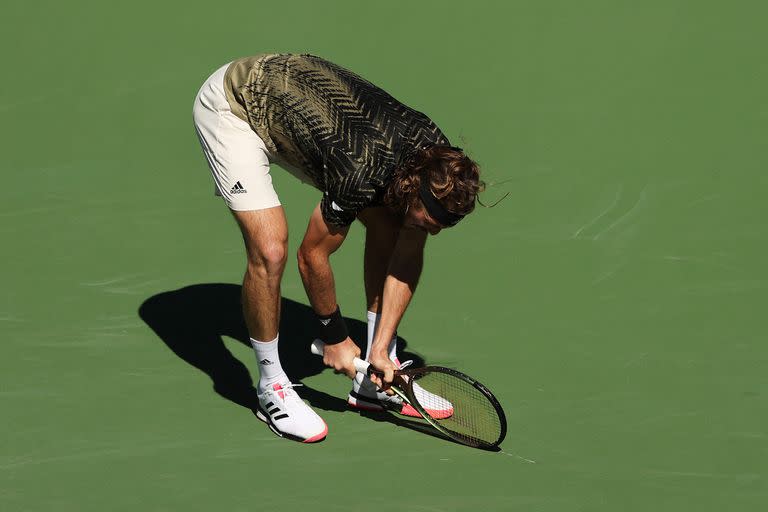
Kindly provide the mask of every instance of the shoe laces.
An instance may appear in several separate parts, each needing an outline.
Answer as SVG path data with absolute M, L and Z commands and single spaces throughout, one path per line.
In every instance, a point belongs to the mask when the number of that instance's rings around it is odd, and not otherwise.
M 399 369 L 401 370 L 410 366 L 415 362 L 412 360 L 407 360 L 400 364 L 400 368 Z M 398 378 L 401 378 L 404 382 L 408 382 L 409 381 L 409 377 L 405 375 L 402 375 Z
M 285 403 L 289 398 L 297 400 L 301 400 L 297 393 L 292 389 L 298 387 L 302 387 L 305 385 L 298 383 L 294 383 L 288 382 L 284 384 L 280 383 L 275 383 L 270 386 L 262 395 L 267 395 L 267 394 L 280 396 L 281 391 L 283 393 L 283 397 L 281 398 Z M 279 385 L 281 389 L 275 389 L 272 387 L 276 384 Z

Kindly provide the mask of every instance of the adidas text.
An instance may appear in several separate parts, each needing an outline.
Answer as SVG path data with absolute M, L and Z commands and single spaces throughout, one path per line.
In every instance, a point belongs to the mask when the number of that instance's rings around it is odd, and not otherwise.
M 230 191 L 233 194 L 238 194 L 247 193 L 247 191 L 238 180 L 235 185 Z

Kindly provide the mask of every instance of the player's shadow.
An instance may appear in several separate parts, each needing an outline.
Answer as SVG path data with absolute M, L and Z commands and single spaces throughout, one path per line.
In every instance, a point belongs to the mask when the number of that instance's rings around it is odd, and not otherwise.
M 237 340 L 250 348 L 249 336 L 242 316 L 241 301 L 241 286 L 232 284 L 212 283 L 193 285 L 155 295 L 145 300 L 139 309 L 139 316 L 177 356 L 209 376 L 212 381 L 214 391 L 231 402 L 247 408 L 255 413 L 258 401 L 255 386 L 248 368 L 226 348 L 222 335 Z M 325 369 L 320 357 L 311 354 L 309 346 L 317 336 L 316 319 L 311 307 L 283 297 L 279 349 L 282 366 L 294 383 L 318 374 Z M 329 411 L 348 411 L 346 397 L 342 399 L 305 385 L 296 391 L 314 407 Z M 367 325 L 361 321 L 345 317 L 352 339 L 359 343 L 366 339 Z M 408 342 L 399 337 L 398 348 L 401 359 L 413 359 L 416 365 L 424 365 L 422 356 L 405 351 Z

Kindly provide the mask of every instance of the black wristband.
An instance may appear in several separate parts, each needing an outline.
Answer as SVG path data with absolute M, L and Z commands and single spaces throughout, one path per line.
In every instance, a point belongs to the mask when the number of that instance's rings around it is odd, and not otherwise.
M 336 311 L 328 316 L 317 315 L 320 325 L 321 332 L 320 339 L 326 344 L 337 344 L 345 340 L 348 336 L 348 332 L 346 324 L 341 314 L 339 306 L 337 306 Z

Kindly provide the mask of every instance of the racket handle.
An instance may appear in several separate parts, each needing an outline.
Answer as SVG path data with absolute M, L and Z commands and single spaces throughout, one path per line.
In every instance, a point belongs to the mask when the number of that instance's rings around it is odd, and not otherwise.
M 367 375 L 371 364 L 361 359 L 356 357 L 353 361 L 356 370 Z M 311 346 L 311 352 L 316 355 L 323 356 L 325 344 L 320 340 L 314 340 Z

